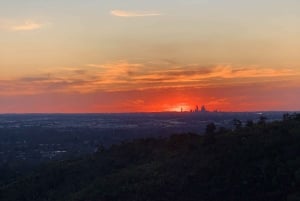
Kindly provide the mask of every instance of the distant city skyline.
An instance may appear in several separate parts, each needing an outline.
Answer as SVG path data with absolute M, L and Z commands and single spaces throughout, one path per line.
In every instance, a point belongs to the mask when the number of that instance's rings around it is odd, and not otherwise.
M 93 0 L 89 1 L 75 0 L 44 1 L 36 0 L 13 0 L 0 2 L 0 113 L 81 113 L 134 112 L 189 111 L 197 105 L 205 105 L 208 110 L 235 111 L 300 111 L 300 25 L 300 2 L 293 0 L 280 1 L 262 0 L 243 1 L 233 0 L 178 0 L 152 1 L 140 0 L 116 1 Z

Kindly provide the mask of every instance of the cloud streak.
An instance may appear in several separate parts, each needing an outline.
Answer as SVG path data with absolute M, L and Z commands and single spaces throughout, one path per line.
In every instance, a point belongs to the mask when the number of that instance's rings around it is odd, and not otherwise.
M 162 15 L 162 14 L 158 12 L 148 11 L 133 11 L 117 10 L 111 10 L 111 15 L 118 17 L 128 17 L 126 18 L 133 17 L 145 17 L 158 16 Z
M 29 31 L 38 30 L 44 27 L 44 24 L 36 22 L 37 21 L 31 20 L 25 20 L 21 21 L 13 20 L 4 19 L 0 19 L 0 30 L 11 31 L 16 31 L 14 32 L 23 31 Z
M 12 26 L 11 29 L 11 30 L 16 31 L 28 31 L 40 29 L 42 28 L 43 24 L 38 23 L 31 20 L 26 20 L 24 23 Z
M 230 111 L 253 110 L 293 109 L 299 107 L 299 85 L 300 71 L 296 69 L 282 69 L 265 67 L 222 65 L 207 66 L 195 65 L 181 65 L 177 63 L 153 62 L 130 62 L 126 60 L 101 64 L 89 64 L 79 67 L 62 67 L 55 69 L 51 68 L 35 75 L 21 77 L 13 79 L 0 80 L 1 112 L 110 112 L 151 111 L 177 110 L 182 107 L 187 110 L 196 104 L 205 103 L 209 109 L 218 109 Z
M 237 86 L 242 86 L 251 85 L 259 83 L 266 86 L 269 86 L 280 83 L 289 86 L 299 84 L 300 72 L 292 69 L 261 68 L 259 67 L 238 67 L 230 65 L 220 65 L 205 67 L 198 65 L 179 65 L 169 66 L 169 64 L 133 63 L 126 61 L 117 62 L 102 64 L 89 64 L 83 67 L 71 68 L 61 68 L 56 71 L 50 72 L 34 76 L 8 80 L 0 80 L 0 95 L 32 94 L 49 93 L 79 93 L 110 92 L 156 89 L 173 88 L 182 88 L 191 87 L 195 88 L 212 87 Z

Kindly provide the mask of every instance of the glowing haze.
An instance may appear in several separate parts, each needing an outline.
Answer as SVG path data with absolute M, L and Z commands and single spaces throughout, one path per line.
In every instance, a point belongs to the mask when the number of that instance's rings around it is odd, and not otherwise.
M 75 0 L 44 1 L 36 0 L 13 0 L 0 3 L 0 113 L 70 112 L 74 113 L 89 112 L 125 112 L 176 111 L 193 109 L 197 105 L 205 104 L 209 110 L 236 111 L 280 110 L 300 110 L 300 11 L 300 2 L 293 0 L 280 1 L 262 0 L 243 1 L 237 0 L 176 0 L 154 1 L 138 0 L 115 1 L 93 0 L 89 1 Z

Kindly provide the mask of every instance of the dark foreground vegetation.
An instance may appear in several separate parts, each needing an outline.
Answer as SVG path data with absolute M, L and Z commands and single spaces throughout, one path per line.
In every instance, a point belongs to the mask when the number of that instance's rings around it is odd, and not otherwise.
M 233 132 L 225 129 L 216 129 L 214 125 L 208 125 L 206 136 L 191 134 L 174 135 L 167 139 L 144 139 L 113 146 L 108 149 L 100 147 L 98 152 L 90 156 L 75 160 L 56 162 L 46 165 L 27 177 L 23 177 L 0 187 L 0 200 L 7 201 L 151 201 L 269 201 L 300 201 L 300 115 L 285 115 L 283 121 L 268 123 L 262 117 L 259 122 L 255 123 L 249 121 L 245 127 L 236 120 L 236 128 Z

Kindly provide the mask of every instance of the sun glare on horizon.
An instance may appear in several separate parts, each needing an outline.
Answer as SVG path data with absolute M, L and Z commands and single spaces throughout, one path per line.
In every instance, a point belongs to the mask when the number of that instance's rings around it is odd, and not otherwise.
M 190 111 L 191 106 L 189 104 L 185 103 L 181 103 L 174 105 L 166 108 L 165 111 L 174 112 L 186 112 Z

